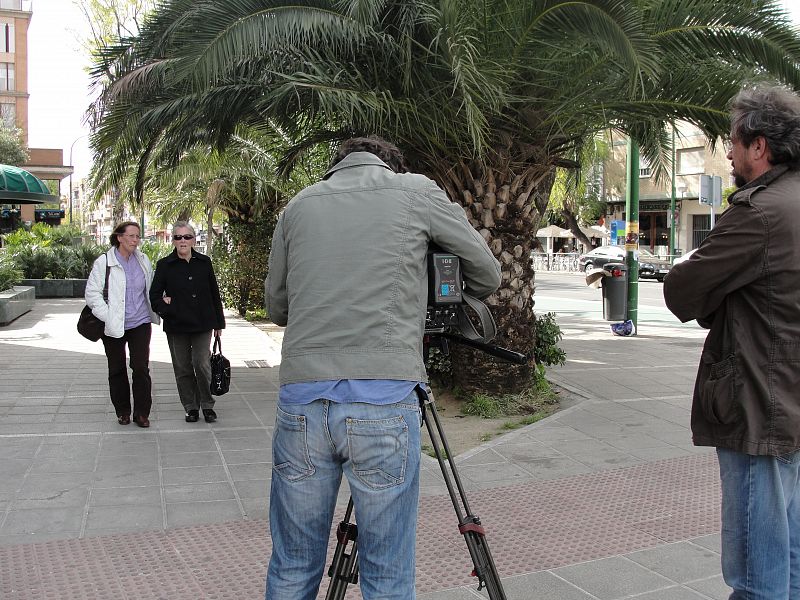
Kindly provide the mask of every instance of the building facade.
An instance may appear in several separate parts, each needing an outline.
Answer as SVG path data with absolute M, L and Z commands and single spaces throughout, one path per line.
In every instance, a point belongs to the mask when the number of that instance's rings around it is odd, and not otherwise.
M 28 103 L 29 99 L 28 84 L 28 29 L 33 15 L 31 0 L 0 0 L 0 119 L 6 127 L 15 127 L 21 130 L 25 143 L 28 144 Z M 44 181 L 61 181 L 72 173 L 72 167 L 63 163 L 63 149 L 30 148 L 30 157 L 27 163 L 21 166 Z M 64 216 L 63 206 L 50 206 L 37 208 L 33 205 L 21 205 L 19 209 L 19 220 L 25 224 L 42 221 L 57 225 Z M 3 225 L 3 218 L 0 214 L 0 229 Z
M 669 172 L 664 180 L 657 180 L 653 171 L 642 157 L 638 173 L 639 181 L 639 245 L 650 250 L 655 254 L 666 257 L 670 254 L 669 242 L 670 228 L 674 225 L 675 255 L 683 254 L 697 247 L 708 234 L 711 226 L 711 207 L 699 202 L 701 174 L 721 176 L 723 189 L 731 186 L 730 165 L 722 144 L 719 140 L 713 148 L 704 135 L 697 127 L 687 123 L 677 123 L 675 129 L 675 214 L 670 214 L 672 184 Z M 607 203 L 607 222 L 625 221 L 625 174 L 627 155 L 627 139 L 614 139 L 612 146 L 612 156 L 606 164 L 605 173 L 605 192 Z M 721 212 L 722 207 L 715 207 L 715 216 Z

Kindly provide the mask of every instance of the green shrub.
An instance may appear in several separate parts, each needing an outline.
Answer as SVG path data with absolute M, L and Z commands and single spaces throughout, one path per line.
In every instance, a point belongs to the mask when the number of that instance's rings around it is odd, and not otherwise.
M 21 270 L 17 268 L 11 256 L 5 251 L 0 251 L 0 292 L 13 288 L 16 285 L 23 279 L 23 274 Z
M 51 271 L 51 267 L 52 259 L 47 247 L 34 246 L 21 247 L 12 253 L 13 259 L 16 265 L 23 273 L 25 279 L 39 279 L 52 278 Z
M 95 260 L 106 251 L 103 247 L 96 244 L 84 244 L 73 248 L 73 249 L 78 260 L 77 271 L 74 278 L 88 278 Z
M 223 304 L 228 307 L 235 308 L 241 317 L 245 317 L 249 311 L 264 308 L 264 283 L 267 273 L 270 245 L 275 223 L 275 215 L 249 217 L 246 221 L 231 217 L 223 234 L 216 239 L 212 251 L 215 273 L 219 283 Z
M 74 278 L 80 272 L 81 262 L 73 248 L 60 245 L 55 245 L 46 249 L 50 259 L 50 270 L 51 278 L 58 279 Z
M 563 335 L 556 321 L 556 313 L 547 313 L 543 315 L 535 315 L 535 321 L 536 341 L 534 349 L 534 357 L 537 365 L 564 365 L 566 358 L 566 354 L 557 344 L 563 339 Z
M 77 225 L 71 225 L 65 224 L 54 227 L 48 227 L 51 245 L 56 246 L 73 246 L 73 240 L 81 237 L 82 233 L 80 229 Z
M 171 244 L 167 244 L 155 241 L 145 240 L 140 244 L 139 248 L 148 258 L 151 262 L 154 268 L 157 261 L 166 256 L 172 251 L 173 247 Z
M 22 271 L 25 279 L 46 279 L 87 278 L 95 259 L 104 252 L 102 247 L 92 244 L 87 246 L 70 247 L 58 245 L 42 247 L 38 246 L 22 247 L 10 253 L 17 268 Z
M 36 223 L 33 227 L 31 231 L 21 228 L 17 229 L 10 233 L 3 235 L 4 246 L 12 253 L 20 250 L 24 248 L 41 247 L 49 246 L 51 242 L 49 238 L 43 238 L 34 231 L 42 223 Z

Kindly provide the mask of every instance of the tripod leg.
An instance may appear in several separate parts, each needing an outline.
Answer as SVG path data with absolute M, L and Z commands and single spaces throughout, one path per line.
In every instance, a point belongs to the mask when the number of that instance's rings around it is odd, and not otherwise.
M 420 398 L 424 421 L 452 503 L 459 522 L 459 532 L 463 535 L 474 566 L 473 575 L 478 578 L 478 590 L 486 588 L 490 600 L 506 600 L 506 596 L 485 537 L 485 533 L 479 518 L 471 513 L 467 498 L 435 406 L 432 394 L 428 390 L 426 399 Z
M 331 579 L 325 600 L 343 600 L 346 594 L 347 586 L 351 583 L 357 583 L 358 579 L 357 546 L 357 525 L 350 522 L 353 509 L 353 501 L 351 497 L 348 503 L 344 517 L 337 527 L 337 544 L 328 574 Z M 345 551 L 349 541 L 353 541 L 350 554 Z

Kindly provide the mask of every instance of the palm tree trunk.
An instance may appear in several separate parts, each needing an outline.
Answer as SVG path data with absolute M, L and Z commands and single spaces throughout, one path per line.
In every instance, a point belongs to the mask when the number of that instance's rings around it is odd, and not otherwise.
M 214 236 L 213 223 L 214 214 L 215 210 L 213 206 L 208 209 L 207 213 L 206 244 L 206 253 L 210 256 L 212 252 Z
M 111 192 L 112 198 L 112 227 L 115 227 L 123 221 L 125 205 L 118 187 L 113 187 Z M 143 231 L 141 235 L 145 235 Z
M 476 350 L 461 346 L 453 346 L 451 360 L 455 385 L 467 392 L 518 393 L 532 385 L 535 368 L 533 353 L 535 342 L 535 322 L 533 308 L 534 273 L 530 256 L 537 228 L 547 203 L 554 179 L 554 169 L 545 165 L 539 165 L 516 172 L 509 168 L 496 168 L 484 164 L 462 165 L 457 169 L 449 169 L 438 181 L 453 199 L 464 207 L 468 220 L 478 230 L 501 265 L 502 277 L 500 288 L 486 300 L 497 323 L 498 333 L 493 343 L 528 355 L 530 359 L 526 365 L 514 365 L 491 357 Z

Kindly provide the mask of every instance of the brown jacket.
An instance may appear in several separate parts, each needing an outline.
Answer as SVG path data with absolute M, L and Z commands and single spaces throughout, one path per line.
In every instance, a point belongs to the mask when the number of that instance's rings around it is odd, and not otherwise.
M 695 319 L 710 330 L 704 346 L 694 391 L 691 424 L 695 445 L 723 447 L 753 455 L 782 455 L 800 448 L 800 173 L 781 164 L 739 190 L 729 198 L 730 207 L 721 216 L 717 224 L 692 257 L 672 268 L 664 283 L 664 295 L 668 308 L 683 322 Z

